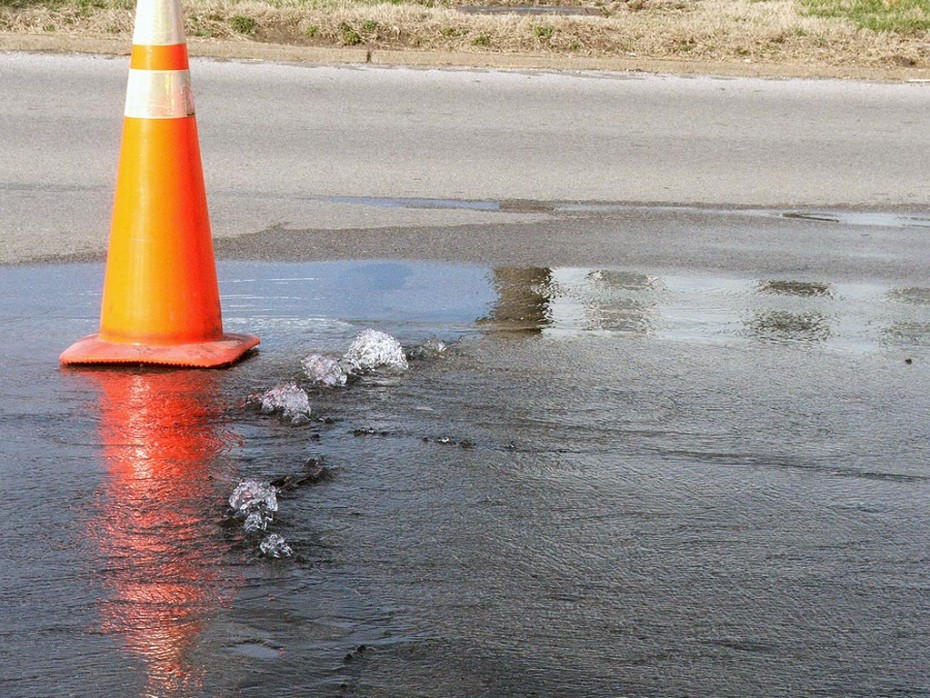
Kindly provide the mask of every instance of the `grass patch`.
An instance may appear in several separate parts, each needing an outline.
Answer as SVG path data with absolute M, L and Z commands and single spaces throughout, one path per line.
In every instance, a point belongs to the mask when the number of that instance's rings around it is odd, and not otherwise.
M 362 43 L 362 38 L 360 34 L 348 24 L 344 23 L 340 25 L 341 39 L 343 45 L 348 46 L 354 46 Z
M 911 34 L 917 34 L 930 31 L 930 0 L 799 0 L 804 13 L 809 16 L 850 21 L 856 26 L 877 32 Z
M 251 35 L 257 31 L 258 23 L 254 18 L 242 15 L 233 15 L 229 21 L 230 27 L 236 32 L 240 34 Z
M 542 26 L 538 25 L 533 27 L 533 32 L 536 37 L 542 41 L 549 41 L 552 37 L 554 33 L 554 28 L 551 26 Z

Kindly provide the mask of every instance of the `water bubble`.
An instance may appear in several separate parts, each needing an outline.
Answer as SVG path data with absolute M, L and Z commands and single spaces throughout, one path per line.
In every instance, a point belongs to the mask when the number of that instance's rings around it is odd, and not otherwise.
M 262 555 L 272 558 L 278 558 L 289 557 L 293 555 L 293 551 L 282 536 L 275 534 L 270 534 L 260 543 L 259 548 Z
M 270 389 L 260 397 L 261 411 L 265 413 L 280 412 L 284 417 L 289 419 L 296 424 L 308 422 L 311 411 L 308 394 L 295 383 L 291 382 Z
M 344 386 L 347 381 L 347 375 L 337 360 L 314 353 L 302 359 L 302 366 L 308 378 L 314 383 L 329 387 L 337 387 Z
M 408 363 L 401 344 L 393 337 L 385 333 L 371 329 L 366 329 L 357 336 L 343 357 L 343 363 L 353 372 L 364 372 L 383 367 L 404 370 L 408 369 Z

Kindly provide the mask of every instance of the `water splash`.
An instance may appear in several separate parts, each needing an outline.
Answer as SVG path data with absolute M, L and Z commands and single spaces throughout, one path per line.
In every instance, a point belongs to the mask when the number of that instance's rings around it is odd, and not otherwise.
M 243 525 L 244 531 L 248 534 L 265 532 L 273 520 L 274 513 L 278 511 L 277 488 L 271 484 L 252 480 L 240 482 L 228 499 L 229 506 L 235 511 L 235 517 L 244 519 Z
M 261 411 L 268 414 L 278 412 L 295 424 L 301 424 L 309 421 L 311 410 L 308 394 L 293 381 L 273 388 L 263 394 L 260 398 Z
M 239 515 L 246 517 L 251 513 L 263 511 L 272 513 L 278 511 L 277 496 L 277 489 L 269 484 L 253 480 L 245 480 L 238 485 L 228 499 L 229 506 Z
M 386 333 L 371 329 L 366 329 L 357 336 L 343 357 L 343 364 L 352 372 L 362 373 L 379 368 L 389 368 L 399 370 L 405 370 L 409 367 L 403 348 L 398 340 Z
M 271 523 L 273 519 L 270 513 L 266 511 L 253 511 L 246 516 L 243 526 L 246 533 L 256 533 L 265 531 Z
M 449 347 L 439 339 L 431 338 L 419 345 L 412 347 L 407 353 L 408 360 L 433 360 L 445 354 Z
M 328 387 L 340 387 L 346 385 L 347 375 L 338 361 L 320 354 L 312 353 L 305 357 L 301 362 L 304 372 L 313 383 Z
M 261 554 L 267 557 L 278 559 L 279 558 L 290 557 L 293 555 L 293 551 L 282 536 L 275 534 L 270 534 L 260 543 L 259 547 Z

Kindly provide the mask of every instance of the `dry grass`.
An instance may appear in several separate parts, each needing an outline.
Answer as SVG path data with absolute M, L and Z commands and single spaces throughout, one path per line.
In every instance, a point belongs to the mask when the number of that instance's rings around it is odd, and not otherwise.
M 350 46 L 391 49 L 407 48 L 458 51 L 723 60 L 806 62 L 839 66 L 901 66 L 930 67 L 930 33 L 920 22 L 930 19 L 930 0 L 906 0 L 911 24 L 866 26 L 847 11 L 851 1 L 841 0 L 639 0 L 600 2 L 580 0 L 534 0 L 531 5 L 585 8 L 586 15 L 463 12 L 450 5 L 435 1 L 383 3 L 352 2 L 347 0 L 189 0 L 184 3 L 189 36 L 301 45 Z M 0 0 L 0 31 L 119 36 L 131 37 L 133 15 L 132 0 Z M 518 0 L 463 0 L 467 5 L 528 6 Z M 896 0 L 858 0 L 880 5 L 875 12 L 894 13 Z

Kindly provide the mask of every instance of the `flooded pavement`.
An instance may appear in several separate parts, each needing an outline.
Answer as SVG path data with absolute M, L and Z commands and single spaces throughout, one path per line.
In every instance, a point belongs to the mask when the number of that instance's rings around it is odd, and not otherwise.
M 653 266 L 521 266 L 360 260 L 294 263 L 224 262 L 219 265 L 226 330 L 259 334 L 261 351 L 226 371 L 58 369 L 57 353 L 97 325 L 101 264 L 6 267 L 0 275 L 4 400 L 0 408 L 0 518 L 0 694 L 26 698 L 54 695 L 211 696 L 930 696 L 930 284 L 848 274 L 730 274 Z M 330 386 L 308 379 L 306 356 L 339 359 L 368 327 L 393 335 L 408 349 L 440 339 L 449 349 L 414 353 L 406 370 L 378 369 Z M 240 483 L 300 482 L 278 490 L 264 530 L 249 533 L 228 503 Z M 296 422 L 275 411 L 266 414 L 248 398 L 291 383 L 308 396 L 309 418 Z M 291 557 L 269 558 L 260 547 L 272 533 L 291 549 Z M 327 477 L 299 479 L 309 458 L 326 467 Z

